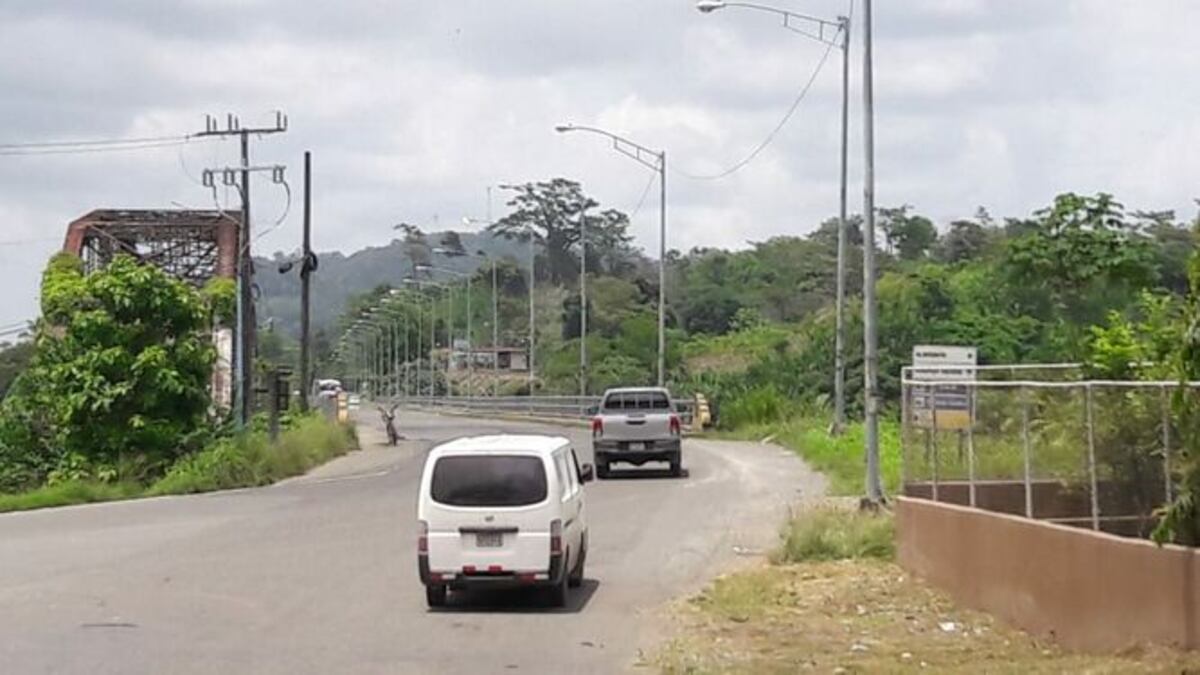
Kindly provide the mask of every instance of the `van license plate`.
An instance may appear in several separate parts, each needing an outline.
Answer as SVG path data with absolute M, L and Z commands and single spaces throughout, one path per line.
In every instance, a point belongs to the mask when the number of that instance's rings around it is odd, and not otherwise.
M 476 534 L 476 546 L 480 548 L 495 548 L 502 547 L 503 543 L 503 535 L 499 532 L 481 532 Z
M 645 449 L 645 443 L 641 442 L 631 442 L 629 445 L 629 450 L 640 451 Z

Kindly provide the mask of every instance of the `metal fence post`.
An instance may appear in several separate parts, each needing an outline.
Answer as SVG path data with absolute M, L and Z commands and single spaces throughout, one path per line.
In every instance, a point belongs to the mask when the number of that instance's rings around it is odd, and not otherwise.
M 1026 517 L 1031 519 L 1034 517 L 1033 512 L 1032 482 L 1031 471 L 1031 445 L 1029 427 L 1029 404 L 1028 387 L 1021 386 L 1022 408 L 1022 431 L 1024 474 L 1025 508 Z
M 931 438 L 932 457 L 931 480 L 931 492 L 933 501 L 939 502 L 939 489 L 938 485 L 939 477 L 939 467 L 940 461 L 939 446 L 937 437 L 938 427 L 937 402 L 937 385 L 931 383 L 928 390 L 931 394 L 931 430 L 930 434 Z
M 975 507 L 977 499 L 974 438 L 975 408 L 975 401 L 977 393 L 974 389 L 970 390 L 971 399 L 968 413 L 969 415 L 968 426 L 966 434 L 968 469 L 968 481 L 969 503 L 970 507 Z
M 900 489 L 902 494 L 906 494 L 909 474 L 908 462 L 909 442 L 909 435 L 911 431 L 910 418 L 910 403 L 911 387 L 908 382 L 909 378 L 909 369 L 905 366 L 902 370 L 902 377 L 901 384 L 902 388 L 901 411 L 902 416 L 901 425 L 901 484 Z
M 1165 492 L 1165 502 L 1170 503 L 1173 499 L 1173 482 L 1171 470 L 1170 445 L 1170 410 L 1168 388 L 1165 384 L 1160 390 L 1162 423 L 1163 465 Z M 1181 395 L 1186 395 L 1186 391 L 1182 391 Z
M 1092 529 L 1098 531 L 1100 527 L 1100 520 L 1097 471 L 1095 455 L 1094 421 L 1092 387 L 1090 383 L 1085 385 L 1085 401 L 1088 453 L 1088 466 L 1091 491 L 1091 511 Z

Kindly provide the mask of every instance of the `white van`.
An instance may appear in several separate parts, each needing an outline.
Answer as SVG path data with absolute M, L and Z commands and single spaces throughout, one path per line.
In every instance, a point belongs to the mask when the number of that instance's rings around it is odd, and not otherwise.
M 577 587 L 582 583 L 588 543 L 583 484 L 593 479 L 593 466 L 580 464 L 568 438 L 533 435 L 496 435 L 463 438 L 435 447 L 426 458 L 419 494 L 418 568 L 430 608 L 445 605 L 448 591 L 484 587 L 527 586 L 550 587 L 554 605 L 565 606 L 568 586 Z

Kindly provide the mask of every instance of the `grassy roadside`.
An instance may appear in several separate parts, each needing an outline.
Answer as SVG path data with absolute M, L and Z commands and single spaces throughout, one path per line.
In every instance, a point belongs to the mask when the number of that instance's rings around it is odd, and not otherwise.
M 799 454 L 815 470 L 824 474 L 830 480 L 830 494 L 842 496 L 862 494 L 864 477 L 864 425 L 860 422 L 848 425 L 843 434 L 834 437 L 828 433 L 829 419 L 804 415 L 782 422 L 751 425 L 721 435 L 744 440 L 759 440 L 768 439 Z M 900 485 L 901 468 L 899 423 L 888 420 L 880 420 L 880 441 L 881 470 L 885 491 L 894 494 Z
M 86 481 L 69 481 L 17 494 L 0 494 L 0 512 L 22 511 L 79 504 L 177 494 L 186 494 L 265 485 L 303 473 L 357 447 L 357 441 L 353 427 L 330 422 L 319 416 L 301 417 L 291 428 L 281 432 L 277 443 L 271 443 L 264 431 L 253 431 L 219 440 L 200 452 L 181 458 L 158 480 L 148 485 Z
M 680 605 L 681 636 L 668 643 L 648 664 L 665 673 L 930 672 L 1056 673 L 1061 672 L 1118 673 L 1189 672 L 1200 667 L 1200 656 L 1155 647 L 1131 649 L 1112 655 L 1074 654 L 1008 627 L 988 615 L 959 608 L 942 593 L 913 578 L 892 561 L 892 523 L 889 515 L 874 516 L 842 511 L 818 510 L 801 513 L 786 525 L 779 550 L 762 566 L 719 578 L 705 590 Z

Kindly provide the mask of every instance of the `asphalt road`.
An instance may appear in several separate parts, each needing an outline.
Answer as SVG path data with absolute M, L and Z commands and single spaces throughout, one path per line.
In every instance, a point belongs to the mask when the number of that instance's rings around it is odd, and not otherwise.
M 562 434 L 575 439 L 582 459 L 591 456 L 583 429 L 402 413 L 401 430 L 409 439 L 398 448 L 383 448 L 373 418 L 363 428 L 364 448 L 304 476 L 267 488 L 0 515 L 0 673 L 507 673 L 622 672 L 634 666 L 640 649 L 650 649 L 669 634 L 667 603 L 771 544 L 788 505 L 821 494 L 825 482 L 790 454 L 771 446 L 689 439 L 684 444 L 686 479 L 628 473 L 586 487 L 591 531 L 587 581 L 564 610 L 547 609 L 538 597 L 506 592 L 470 597 L 441 612 L 427 611 L 415 564 L 416 488 L 424 453 L 434 442 L 464 435 L 520 430 Z

